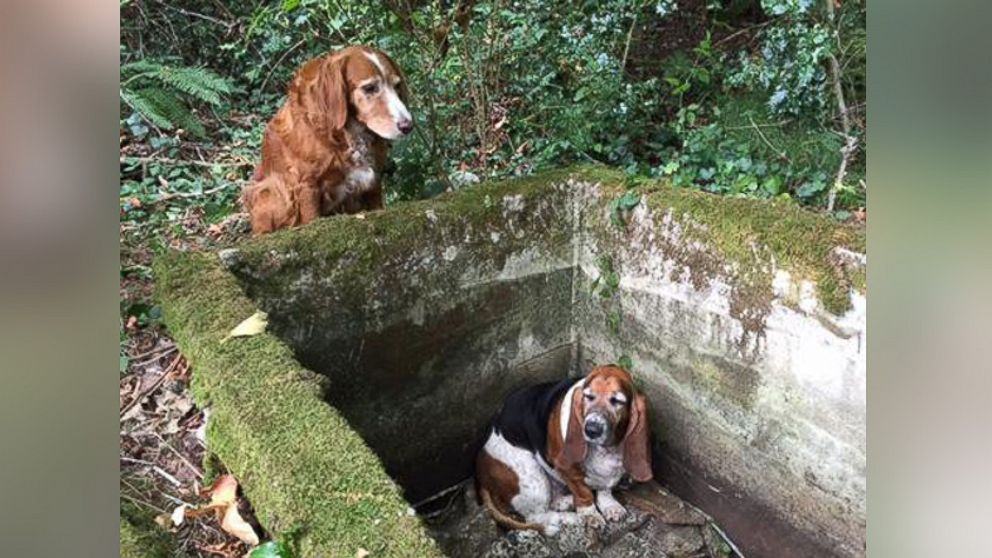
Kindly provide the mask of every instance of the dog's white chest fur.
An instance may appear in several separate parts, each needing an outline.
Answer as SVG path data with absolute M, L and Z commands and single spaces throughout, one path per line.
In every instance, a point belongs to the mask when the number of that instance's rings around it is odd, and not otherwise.
M 590 444 L 586 458 L 583 464 L 586 484 L 594 490 L 605 490 L 614 487 L 619 481 L 625 472 L 622 453 L 619 446 L 606 447 L 598 445 Z
M 346 172 L 344 182 L 345 189 L 348 194 L 364 193 L 372 189 L 376 184 L 377 178 L 371 151 L 372 138 L 367 130 L 356 123 L 349 123 L 350 141 L 348 162 L 351 168 Z
M 370 167 L 361 167 L 351 169 L 347 174 L 345 178 L 345 188 L 349 194 L 362 193 L 371 190 L 376 181 L 375 171 Z

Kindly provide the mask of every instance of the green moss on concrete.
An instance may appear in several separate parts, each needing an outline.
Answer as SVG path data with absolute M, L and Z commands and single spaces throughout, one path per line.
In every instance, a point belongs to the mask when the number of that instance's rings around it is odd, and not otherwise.
M 231 267 L 251 295 L 258 293 L 280 293 L 282 310 L 274 314 L 286 314 L 285 309 L 306 312 L 313 308 L 332 307 L 344 312 L 347 306 L 375 299 L 377 292 L 390 292 L 390 299 L 380 302 L 394 309 L 412 304 L 425 293 L 447 291 L 461 273 L 500 271 L 509 256 L 528 250 L 538 250 L 550 260 L 571 258 L 572 218 L 568 194 L 563 184 L 568 172 L 563 170 L 509 181 L 486 183 L 424 201 L 403 203 L 389 209 L 359 216 L 337 216 L 318 220 L 303 227 L 254 238 L 239 245 Z M 470 260 L 460 260 L 436 274 L 436 264 L 447 247 L 473 254 Z M 312 288 L 313 280 L 333 285 L 333 289 Z M 300 290 L 306 290 L 306 300 L 294 300 Z M 352 321 L 357 321 L 360 310 L 355 307 Z M 491 234 L 497 234 L 498 242 L 492 240 Z
M 432 556 L 440 553 L 404 500 L 398 487 L 385 473 L 379 460 L 339 414 L 322 401 L 322 384 L 314 374 L 302 368 L 285 345 L 269 333 L 220 343 L 228 331 L 256 311 L 231 274 L 222 269 L 214 254 L 171 253 L 158 259 L 155 266 L 157 292 L 165 321 L 182 351 L 194 367 L 193 389 L 197 403 L 212 408 L 207 435 L 210 449 L 240 481 L 264 528 L 275 536 L 291 532 L 299 538 L 303 556 L 354 556 L 361 547 L 375 556 Z
M 385 211 L 370 212 L 360 216 L 340 216 L 318 220 L 306 226 L 295 229 L 286 229 L 254 239 L 241 245 L 240 249 L 248 257 L 260 258 L 267 254 L 280 253 L 318 254 L 326 258 L 338 258 L 346 254 L 356 258 L 353 263 L 360 265 L 373 265 L 389 255 L 408 252 L 412 247 L 424 244 L 424 232 L 433 227 L 427 212 L 432 210 L 435 220 L 443 225 L 459 222 L 467 226 L 484 226 L 497 223 L 502 217 L 503 201 L 506 196 L 520 196 L 525 203 L 547 198 L 549 185 L 563 182 L 570 170 L 564 169 L 512 180 L 485 183 L 456 192 L 446 193 L 432 199 L 398 204 Z M 534 234 L 546 234 L 550 239 L 567 240 L 571 235 L 570 227 L 565 226 L 544 231 L 527 231 Z M 525 239 L 526 244 L 535 243 L 532 235 Z
M 788 270 L 795 279 L 808 279 L 815 282 L 820 300 L 828 311 L 838 314 L 850 308 L 849 289 L 853 288 L 863 293 L 865 289 L 865 275 L 863 269 L 850 272 L 836 262 L 831 253 L 839 246 L 858 253 L 865 253 L 865 235 L 863 229 L 837 223 L 828 217 L 805 210 L 790 201 L 766 201 L 718 196 L 694 190 L 676 188 L 662 180 L 638 180 L 635 187 L 643 195 L 642 199 L 653 211 L 664 212 L 669 208 L 690 239 L 697 240 L 716 251 L 724 262 L 736 262 L 745 273 L 768 273 L 763 262 L 767 256 L 773 257 L 777 267 Z M 607 196 L 623 194 L 630 181 L 623 173 L 602 167 L 584 167 L 575 171 L 574 176 L 602 184 Z M 751 304 L 760 304 L 771 295 L 769 275 L 759 281 L 769 285 L 762 293 L 750 292 Z M 748 283 L 759 284 L 757 279 Z
M 120 509 L 120 557 L 125 558 L 169 558 L 176 555 L 171 535 L 158 526 L 150 515 L 143 512 L 134 506 L 122 501 Z

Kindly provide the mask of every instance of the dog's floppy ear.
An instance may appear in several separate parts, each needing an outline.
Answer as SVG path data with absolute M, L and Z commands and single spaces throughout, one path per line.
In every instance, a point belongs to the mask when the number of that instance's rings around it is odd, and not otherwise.
M 571 405 L 571 410 L 565 436 L 563 452 L 563 457 L 568 464 L 576 464 L 584 462 L 587 451 L 587 444 L 583 432 L 583 416 L 582 411 L 583 393 L 582 389 L 575 389 L 573 395 Z
M 637 394 L 631 406 L 628 426 L 622 443 L 623 447 L 624 467 L 633 479 L 639 482 L 644 482 L 652 479 L 650 440 L 646 402 L 644 395 Z
M 345 76 L 345 57 L 327 58 L 321 69 L 316 93 L 319 99 L 320 106 L 329 127 L 333 130 L 341 130 L 346 126 L 349 102 L 347 84 Z

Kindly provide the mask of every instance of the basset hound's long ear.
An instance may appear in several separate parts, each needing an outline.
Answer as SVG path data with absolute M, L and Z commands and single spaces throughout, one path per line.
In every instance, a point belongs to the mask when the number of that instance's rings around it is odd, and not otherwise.
M 318 104 L 328 125 L 331 130 L 343 130 L 347 121 L 349 104 L 347 84 L 345 76 L 345 58 L 340 56 L 336 58 L 329 57 L 324 63 L 320 71 L 316 93 L 318 97 Z
M 583 393 L 582 389 L 575 389 L 572 396 L 571 409 L 564 442 L 563 457 L 566 463 L 570 465 L 579 464 L 584 462 L 587 452 L 587 444 L 583 432 L 583 415 L 582 411 L 583 401 Z
M 637 394 L 631 406 L 629 422 L 622 444 L 623 448 L 624 466 L 626 470 L 635 481 L 644 482 L 652 479 L 650 440 L 646 402 L 644 395 Z

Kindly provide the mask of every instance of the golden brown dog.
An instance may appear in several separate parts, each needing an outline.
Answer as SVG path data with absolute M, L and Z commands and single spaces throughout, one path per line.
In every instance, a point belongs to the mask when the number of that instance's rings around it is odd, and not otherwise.
M 389 149 L 389 141 L 411 133 L 414 123 L 406 106 L 408 91 L 401 69 L 383 52 L 365 46 L 352 46 L 310 61 L 297 72 L 289 87 L 287 100 L 268 124 L 264 132 L 261 161 L 255 170 L 252 184 L 245 191 L 244 200 L 251 217 L 252 229 L 255 234 L 306 224 L 319 216 L 382 208 L 382 175 Z
M 476 480 L 479 496 L 497 522 L 509 528 L 534 529 L 553 535 L 564 524 L 586 521 L 595 524 L 623 519 L 627 511 L 612 497 L 612 490 L 625 473 L 640 482 L 652 479 L 648 418 L 644 396 L 637 393 L 630 374 L 616 365 L 596 367 L 587 377 L 528 387 L 509 395 L 494 420 L 476 464 Z M 509 516 L 511 511 L 523 515 L 524 523 Z

